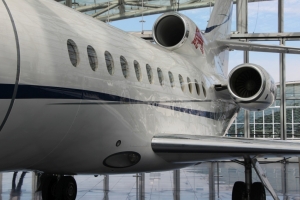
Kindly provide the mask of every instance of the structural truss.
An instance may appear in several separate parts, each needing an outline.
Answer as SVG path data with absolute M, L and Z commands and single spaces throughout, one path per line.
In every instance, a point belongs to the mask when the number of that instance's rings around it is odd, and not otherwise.
M 112 21 L 130 18 L 155 14 L 158 14 L 170 11 L 185 10 L 200 8 L 209 7 L 213 7 L 216 0 L 107 0 L 65 0 L 63 1 L 59 0 L 55 0 L 74 8 L 79 11 L 87 14 L 99 20 L 107 22 L 108 21 Z M 248 2 L 269 1 L 271 0 L 248 0 Z M 235 4 L 236 0 L 234 0 Z

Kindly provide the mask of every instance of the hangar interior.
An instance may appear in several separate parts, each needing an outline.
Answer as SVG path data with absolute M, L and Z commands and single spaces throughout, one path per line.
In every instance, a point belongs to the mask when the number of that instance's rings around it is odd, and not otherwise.
M 210 200 L 221 199 L 231 199 L 232 185 L 237 181 L 245 181 L 244 168 L 238 161 L 225 161 L 221 162 L 207 162 L 174 171 L 142 173 L 137 174 L 90 176 L 74 176 L 78 184 L 78 192 L 77 199 L 136 199 L 140 200 L 149 199 L 206 199 Z M 282 140 L 300 140 L 300 82 L 286 82 L 286 56 L 283 52 L 279 57 L 279 67 L 280 81 L 277 88 L 277 99 L 271 107 L 263 111 L 255 112 L 250 112 L 242 109 L 226 135 L 230 137 L 261 138 L 266 138 Z M 168 1 L 134 0 L 102 1 L 94 0 L 69 0 L 63 1 L 55 0 L 65 5 L 105 22 L 166 12 L 206 7 L 211 7 L 215 4 L 213 0 L 190 1 L 186 0 L 182 1 L 172 0 Z M 261 158 L 259 160 L 265 173 L 274 189 L 281 199 L 300 199 L 300 178 L 299 174 L 300 166 L 298 158 L 277 158 L 267 159 Z M 238 40 L 247 42 L 276 41 L 282 46 L 288 41 L 300 41 L 300 33 L 295 32 L 291 33 L 284 32 L 284 0 L 272 1 L 278 8 L 278 33 L 248 33 L 248 3 L 263 0 L 233 0 L 236 4 L 237 30 L 231 34 L 231 40 Z M 37 172 L 10 172 L 0 174 L 0 190 L 2 199 L 41 199 L 41 195 L 37 191 Z M 147 39 L 151 38 L 151 34 L 133 33 Z M 252 181 L 259 181 L 258 177 L 252 168 Z M 249 52 L 244 52 L 244 62 L 249 62 Z M 273 199 L 268 191 L 266 199 Z

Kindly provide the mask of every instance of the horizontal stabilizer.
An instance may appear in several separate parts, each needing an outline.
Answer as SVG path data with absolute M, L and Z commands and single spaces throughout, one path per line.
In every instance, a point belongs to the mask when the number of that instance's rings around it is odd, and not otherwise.
M 263 52 L 280 53 L 299 54 L 300 54 L 300 48 L 291 47 L 276 45 L 271 45 L 259 44 L 255 43 L 245 42 L 230 40 L 216 40 L 217 45 L 224 48 L 228 48 L 229 50 L 233 50 L 252 51 Z
M 153 137 L 152 142 L 152 147 L 153 151 L 163 156 L 167 160 L 171 162 L 193 162 L 213 159 L 218 160 L 223 159 L 234 159 L 245 155 L 269 157 L 290 156 L 300 156 L 300 143 L 294 142 L 277 140 L 257 139 L 234 138 L 224 137 L 205 136 L 193 135 L 171 135 L 158 135 Z M 207 158 L 202 156 L 207 154 Z

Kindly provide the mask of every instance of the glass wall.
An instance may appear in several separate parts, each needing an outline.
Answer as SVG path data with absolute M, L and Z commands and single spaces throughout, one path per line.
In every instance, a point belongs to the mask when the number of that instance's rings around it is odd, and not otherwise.
M 267 109 L 263 111 L 255 112 L 250 112 L 250 136 L 254 138 L 280 138 L 280 92 L 280 88 L 281 87 L 277 86 L 277 98 L 275 102 Z M 300 139 L 300 82 L 289 82 L 286 86 L 286 103 L 287 111 L 286 109 L 287 121 L 287 137 L 291 139 Z M 239 137 L 244 137 L 244 109 L 241 109 L 236 119 L 230 128 L 228 132 L 228 136 Z

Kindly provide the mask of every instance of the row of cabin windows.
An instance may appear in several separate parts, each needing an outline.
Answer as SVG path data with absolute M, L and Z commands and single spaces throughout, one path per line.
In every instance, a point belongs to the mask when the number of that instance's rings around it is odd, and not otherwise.
M 77 46 L 73 40 L 69 39 L 67 42 L 69 56 L 71 62 L 74 67 L 77 67 L 79 63 L 79 54 Z M 88 45 L 87 48 L 87 52 L 90 65 L 92 70 L 95 71 L 98 67 L 98 62 L 97 55 L 95 50 L 92 46 Z M 107 51 L 104 53 L 107 69 L 110 75 L 114 75 L 114 63 L 112 55 Z M 120 56 L 120 62 L 122 70 L 123 76 L 126 78 L 130 77 L 129 76 L 129 70 L 128 63 L 124 56 Z M 135 59 L 134 62 L 134 67 L 137 80 L 140 81 L 142 80 L 142 76 L 141 69 L 139 64 Z M 148 64 L 146 64 L 146 69 L 149 82 L 151 85 L 153 82 L 153 74 L 151 66 Z M 159 79 L 160 85 L 164 85 L 164 76 L 162 70 L 159 68 L 157 68 L 158 77 Z M 172 88 L 175 87 L 175 83 L 173 74 L 170 71 L 168 72 L 170 84 Z M 185 89 L 185 83 L 183 77 L 179 74 L 178 78 L 179 78 L 180 85 L 183 92 Z M 188 76 L 187 78 L 188 88 L 190 92 L 192 94 L 192 90 L 193 84 Z M 197 94 L 200 95 L 200 87 L 198 82 L 195 78 L 194 82 Z M 206 91 L 203 83 L 202 81 L 202 86 L 203 94 L 206 98 Z

